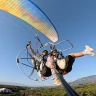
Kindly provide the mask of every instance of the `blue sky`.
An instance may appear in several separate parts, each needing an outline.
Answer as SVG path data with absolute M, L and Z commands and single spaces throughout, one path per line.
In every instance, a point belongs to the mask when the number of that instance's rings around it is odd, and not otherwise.
M 96 49 L 96 44 L 95 46 L 96 36 L 96 0 L 45 0 L 32 0 L 33 2 L 43 10 L 53 23 L 57 30 L 59 34 L 59 41 L 65 39 L 65 40 L 69 40 L 73 43 L 74 47 L 74 48 L 66 52 L 64 52 L 64 55 L 66 55 L 70 53 L 83 51 L 85 45 L 88 45 L 94 48 L 95 51 Z M 24 48 L 28 41 L 34 41 L 34 33 L 30 32 L 29 32 L 28 28 L 25 27 L 25 23 L 20 21 L 20 20 L 15 18 L 11 18 L 8 14 L 2 13 L 0 10 L 0 81 L 9 82 L 14 82 L 23 84 L 27 85 L 38 86 L 46 85 L 49 83 L 50 86 L 53 83 L 52 78 L 44 82 L 36 82 L 31 80 L 21 73 L 18 68 L 16 64 L 16 56 L 19 50 L 23 48 Z M 96 60 L 96 56 L 93 57 L 89 56 L 85 56 L 83 57 L 77 58 L 74 63 L 72 72 L 71 72 L 67 75 L 64 78 L 68 81 L 72 81 L 82 77 L 85 77 L 91 75 L 95 75 L 96 73 L 96 66 L 95 62 Z M 9 16 L 7 17 L 10 18 L 16 23 L 14 24 L 3 17 L 2 14 L 5 16 Z M 59 48 L 63 48 L 64 45 L 63 45 Z M 18 22 L 20 27 L 17 26 Z

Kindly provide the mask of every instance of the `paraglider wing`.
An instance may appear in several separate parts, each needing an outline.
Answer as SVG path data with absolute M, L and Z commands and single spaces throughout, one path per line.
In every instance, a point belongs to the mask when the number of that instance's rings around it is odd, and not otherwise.
M 54 26 L 50 20 L 44 13 L 39 7 L 38 9 L 38 5 L 37 7 L 31 0 L 0 0 L 0 10 L 2 10 L 19 18 L 23 20 L 29 24 L 31 25 L 42 33 L 46 36 L 53 42 L 59 41 L 58 40 L 58 35 L 56 30 Z

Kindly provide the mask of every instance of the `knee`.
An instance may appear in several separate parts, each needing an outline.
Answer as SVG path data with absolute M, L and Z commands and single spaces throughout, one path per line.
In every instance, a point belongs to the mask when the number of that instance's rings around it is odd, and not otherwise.
M 76 58 L 74 54 L 70 53 L 72 54 L 68 54 L 74 58 Z

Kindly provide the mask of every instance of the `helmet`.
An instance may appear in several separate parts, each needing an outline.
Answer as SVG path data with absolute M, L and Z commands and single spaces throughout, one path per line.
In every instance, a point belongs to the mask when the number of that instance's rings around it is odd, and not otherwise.
M 45 51 L 47 55 L 48 53 L 48 51 L 47 50 L 43 50 L 44 53 Z

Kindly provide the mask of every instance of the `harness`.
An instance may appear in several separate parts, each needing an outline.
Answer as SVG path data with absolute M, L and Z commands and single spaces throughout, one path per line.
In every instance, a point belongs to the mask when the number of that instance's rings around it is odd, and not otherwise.
M 59 53 L 57 54 L 56 60 L 54 60 L 54 63 L 56 65 L 56 68 L 60 74 L 63 74 L 64 72 L 67 68 L 68 67 L 68 64 L 66 63 L 66 59 L 65 59 L 65 62 L 62 62 L 65 63 L 65 67 L 61 69 L 61 68 L 58 66 L 58 63 L 57 60 L 61 60 L 64 59 L 64 57 L 62 53 Z M 60 55 L 60 56 L 59 56 Z M 59 58 L 60 57 L 60 58 Z
M 42 70 L 40 70 L 41 75 L 45 76 L 46 77 L 52 76 L 51 75 L 51 69 L 48 67 L 46 65 L 47 58 L 42 58 L 41 62 L 42 66 Z
M 39 61 L 34 58 L 34 69 L 36 69 L 38 73 L 39 69 L 40 70 L 40 74 L 45 77 L 47 77 L 51 76 L 51 69 L 48 67 L 46 65 L 47 58 L 42 57 L 41 61 Z

